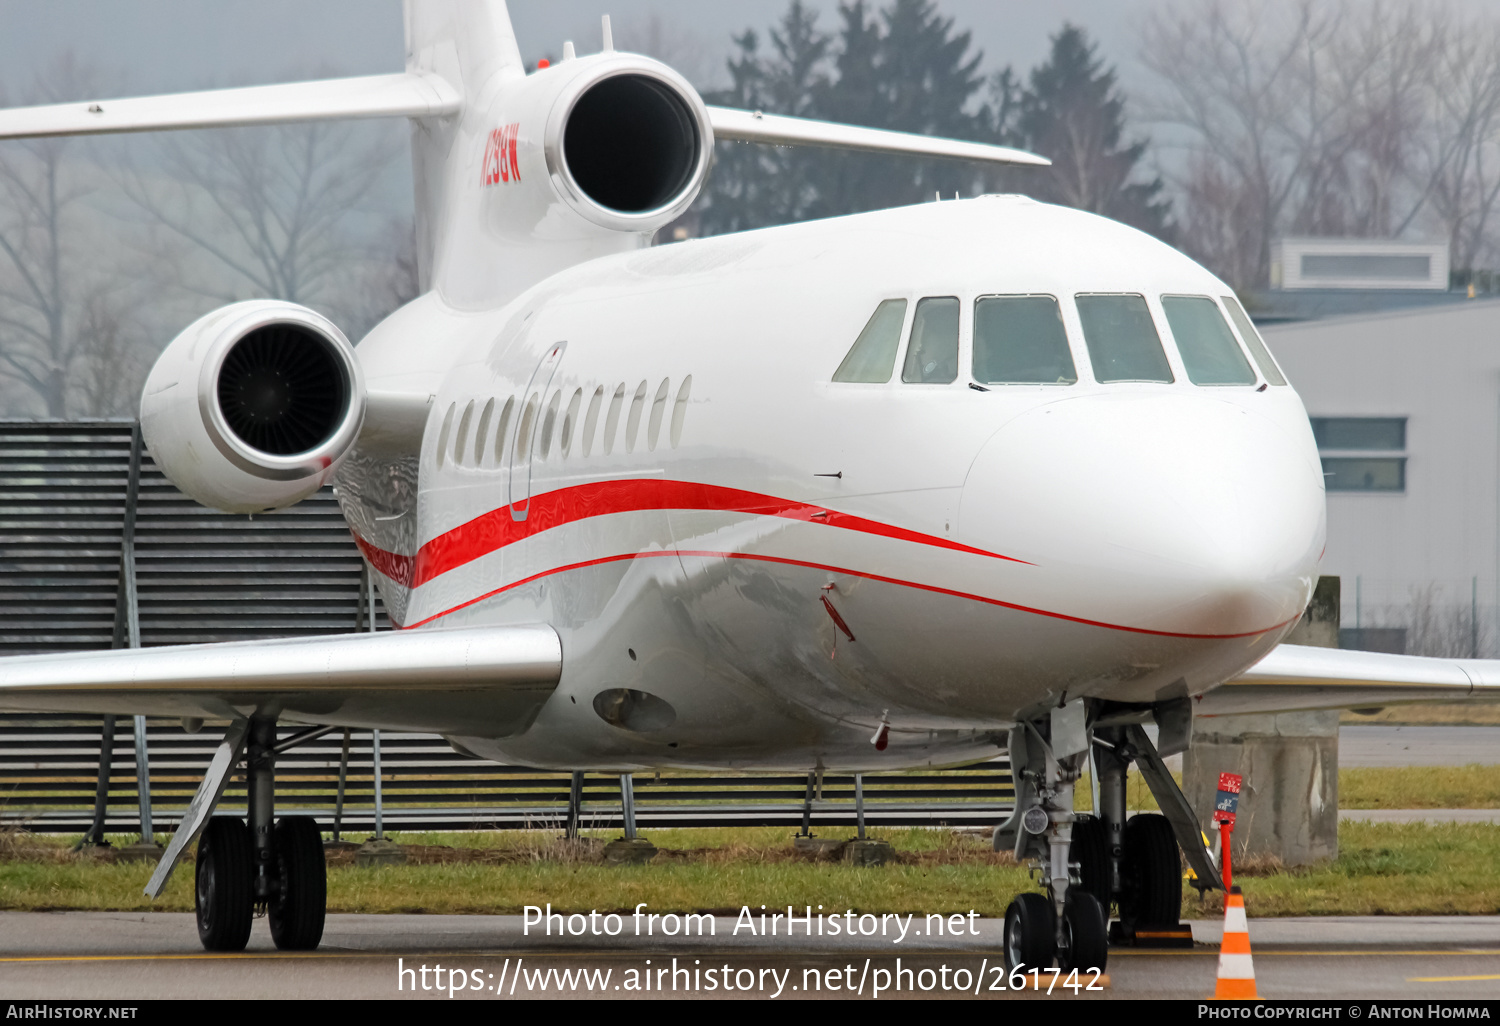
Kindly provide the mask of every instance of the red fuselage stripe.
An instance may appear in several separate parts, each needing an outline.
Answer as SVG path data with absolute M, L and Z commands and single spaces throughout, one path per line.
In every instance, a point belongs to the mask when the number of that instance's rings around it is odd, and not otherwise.
M 1183 633 L 1126 626 L 1077 617 L 932 585 L 805 561 L 756 554 L 689 550 L 664 550 L 611 556 L 562 566 L 538 573 L 493 590 L 415 623 L 398 629 L 414 629 L 503 593 L 552 575 L 610 563 L 648 558 L 673 557 L 694 557 L 767 562 L 831 572 L 978 602 L 999 607 L 1074 623 L 1117 631 L 1160 637 L 1195 640 L 1229 640 L 1259 636 L 1281 628 L 1292 620 L 1263 629 L 1231 634 Z
M 724 512 L 781 517 L 1019 563 L 1024 561 L 804 502 L 713 485 L 660 479 L 636 479 L 594 482 L 535 495 L 529 501 L 526 520 L 515 520 L 510 505 L 488 512 L 423 544 L 414 557 L 386 552 L 357 537 L 359 547 L 375 569 L 395 581 L 414 589 L 457 567 L 539 533 L 577 521 L 618 513 L 670 510 Z

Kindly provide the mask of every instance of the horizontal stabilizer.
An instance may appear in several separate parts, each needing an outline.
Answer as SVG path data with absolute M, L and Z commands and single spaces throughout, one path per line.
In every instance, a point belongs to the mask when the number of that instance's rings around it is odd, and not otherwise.
M 402 726 L 439 732 L 479 728 L 480 736 L 502 736 L 528 725 L 559 682 L 562 666 L 561 642 L 555 630 L 546 625 L 416 630 L 18 657 L 0 660 L 0 711 L 76 712 L 235 719 L 269 704 L 292 720 L 355 727 Z
M 712 106 L 707 108 L 716 139 L 786 146 L 813 146 L 869 152 L 945 158 L 1012 165 L 1049 166 L 1051 162 L 1046 158 L 1016 149 L 980 143 L 789 117 Z
M 1198 716 L 1367 707 L 1421 702 L 1500 701 L 1500 660 L 1434 658 L 1290 645 L 1281 645 L 1239 677 L 1205 694 L 1195 707 Z
M 0 109 L 0 139 L 229 127 L 347 118 L 403 117 L 420 118 L 457 114 L 462 103 L 458 91 L 437 74 L 412 72 L 165 95 Z

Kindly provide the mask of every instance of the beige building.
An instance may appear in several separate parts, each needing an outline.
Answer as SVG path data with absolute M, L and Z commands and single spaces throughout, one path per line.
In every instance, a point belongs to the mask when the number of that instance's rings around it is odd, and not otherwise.
M 1264 337 L 1304 400 L 1319 443 L 1328 490 L 1329 531 L 1323 572 L 1342 577 L 1343 645 L 1430 654 L 1495 656 L 1500 653 L 1500 300 L 1482 299 L 1435 307 L 1267 326 Z

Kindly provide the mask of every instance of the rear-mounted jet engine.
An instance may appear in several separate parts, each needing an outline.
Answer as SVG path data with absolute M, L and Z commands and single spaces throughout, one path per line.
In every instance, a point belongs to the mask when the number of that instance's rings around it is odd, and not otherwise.
M 229 305 L 200 318 L 172 341 L 154 367 L 143 390 L 141 422 L 144 440 L 156 462 L 179 489 L 202 504 L 230 512 L 253 513 L 273 510 L 296 503 L 324 485 L 353 445 L 364 419 L 366 399 L 363 377 L 352 346 L 335 324 L 308 308 L 281 301 L 260 300 Z

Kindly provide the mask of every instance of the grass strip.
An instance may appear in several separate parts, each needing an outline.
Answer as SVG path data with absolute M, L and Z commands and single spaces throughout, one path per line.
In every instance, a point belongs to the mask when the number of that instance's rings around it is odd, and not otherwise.
M 365 869 L 336 861 L 329 868 L 329 909 L 333 912 L 519 913 L 524 906 L 551 904 L 558 911 L 630 910 L 641 901 L 657 912 L 819 905 L 827 911 L 942 913 L 975 911 L 999 917 L 1016 893 L 1035 889 L 1025 868 L 994 852 L 981 837 L 939 830 L 879 830 L 872 833 L 894 843 L 901 862 L 873 869 L 807 861 L 793 853 L 788 831 L 776 827 L 650 831 L 662 854 L 648 866 L 617 867 L 598 864 L 597 844 L 565 845 L 550 831 L 404 835 L 396 838 L 412 847 L 413 863 Z M 1352 822 L 1341 825 L 1339 859 L 1307 868 L 1244 867 L 1236 874 L 1252 916 L 1490 914 L 1500 913 L 1500 826 L 1485 824 L 1400 824 Z M 0 909 L 188 910 L 192 908 L 192 865 L 182 865 L 160 901 L 151 902 L 140 893 L 150 867 L 73 855 L 59 842 L 29 840 L 0 855 Z M 1182 909 L 1186 918 L 1212 918 L 1223 913 L 1217 895 L 1201 901 L 1189 890 Z

